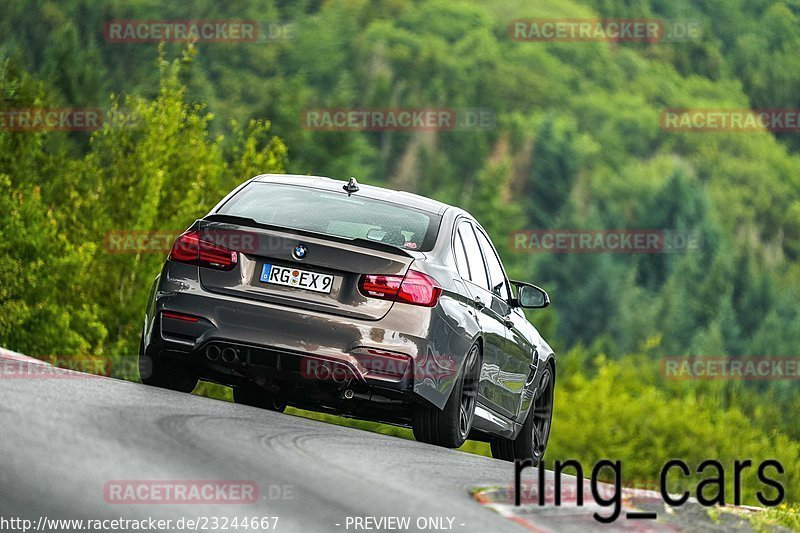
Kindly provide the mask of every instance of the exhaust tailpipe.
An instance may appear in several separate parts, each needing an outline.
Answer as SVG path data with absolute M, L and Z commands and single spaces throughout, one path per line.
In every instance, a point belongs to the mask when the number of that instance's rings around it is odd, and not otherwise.
M 206 356 L 208 360 L 215 361 L 219 359 L 221 351 L 218 346 L 211 344 L 206 349 Z
M 348 377 L 348 371 L 342 366 L 337 365 L 331 373 L 333 380 L 337 383 L 342 383 L 346 381 Z
M 326 363 L 322 363 L 315 369 L 314 373 L 316 378 L 320 380 L 326 380 L 330 378 L 331 373 Z
M 221 354 L 222 360 L 226 363 L 230 364 L 235 362 L 238 358 L 237 352 L 234 348 L 228 347 L 222 350 Z

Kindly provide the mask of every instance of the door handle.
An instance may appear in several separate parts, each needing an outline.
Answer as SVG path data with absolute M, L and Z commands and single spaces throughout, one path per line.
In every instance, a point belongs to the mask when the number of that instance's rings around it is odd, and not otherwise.
M 484 308 L 486 306 L 485 305 L 482 300 L 479 296 L 476 296 L 474 299 L 474 303 L 475 305 L 479 310 Z

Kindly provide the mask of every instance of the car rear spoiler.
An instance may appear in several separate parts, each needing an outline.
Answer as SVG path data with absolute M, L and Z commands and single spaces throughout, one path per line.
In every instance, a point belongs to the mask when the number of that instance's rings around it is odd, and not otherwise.
M 289 232 L 303 236 L 323 239 L 344 244 L 354 244 L 360 247 L 407 257 L 412 259 L 417 257 L 408 251 L 393 245 L 361 238 L 356 238 L 350 239 L 328 234 L 262 223 L 248 217 L 215 213 L 198 220 L 195 224 L 203 221 L 210 222 L 218 222 L 231 224 L 280 232 Z

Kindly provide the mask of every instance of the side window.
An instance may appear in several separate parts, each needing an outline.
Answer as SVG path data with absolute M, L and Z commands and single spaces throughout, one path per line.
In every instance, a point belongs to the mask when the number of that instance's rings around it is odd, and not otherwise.
M 510 296 L 509 291 L 508 283 L 503 271 L 501 263 L 496 253 L 487 236 L 480 231 L 476 231 L 478 240 L 483 251 L 488 268 L 489 274 L 489 281 L 492 292 L 506 302 Z
M 470 281 L 482 288 L 489 290 L 489 287 L 484 264 L 480 248 L 477 240 L 470 224 L 464 222 L 459 225 L 458 232 L 464 244 L 467 262 L 470 273 Z
M 462 239 L 459 232 L 456 232 L 453 245 L 456 265 L 458 272 L 463 279 L 471 279 L 464 246 Z

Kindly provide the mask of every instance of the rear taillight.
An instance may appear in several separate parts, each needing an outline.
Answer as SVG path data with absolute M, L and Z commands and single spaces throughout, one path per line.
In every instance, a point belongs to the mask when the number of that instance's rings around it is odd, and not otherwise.
M 409 270 L 405 276 L 373 274 L 363 274 L 359 281 L 359 289 L 364 296 L 430 307 L 435 306 L 442 291 L 438 284 L 432 277 L 417 271 Z
M 169 255 L 170 260 L 221 270 L 232 270 L 238 262 L 238 253 L 234 251 L 206 241 L 201 240 L 197 231 L 191 230 L 184 233 L 177 238 Z
M 394 300 L 403 280 L 403 276 L 394 276 L 382 275 L 366 274 L 361 276 L 359 283 L 359 290 L 366 296 L 383 299 Z

